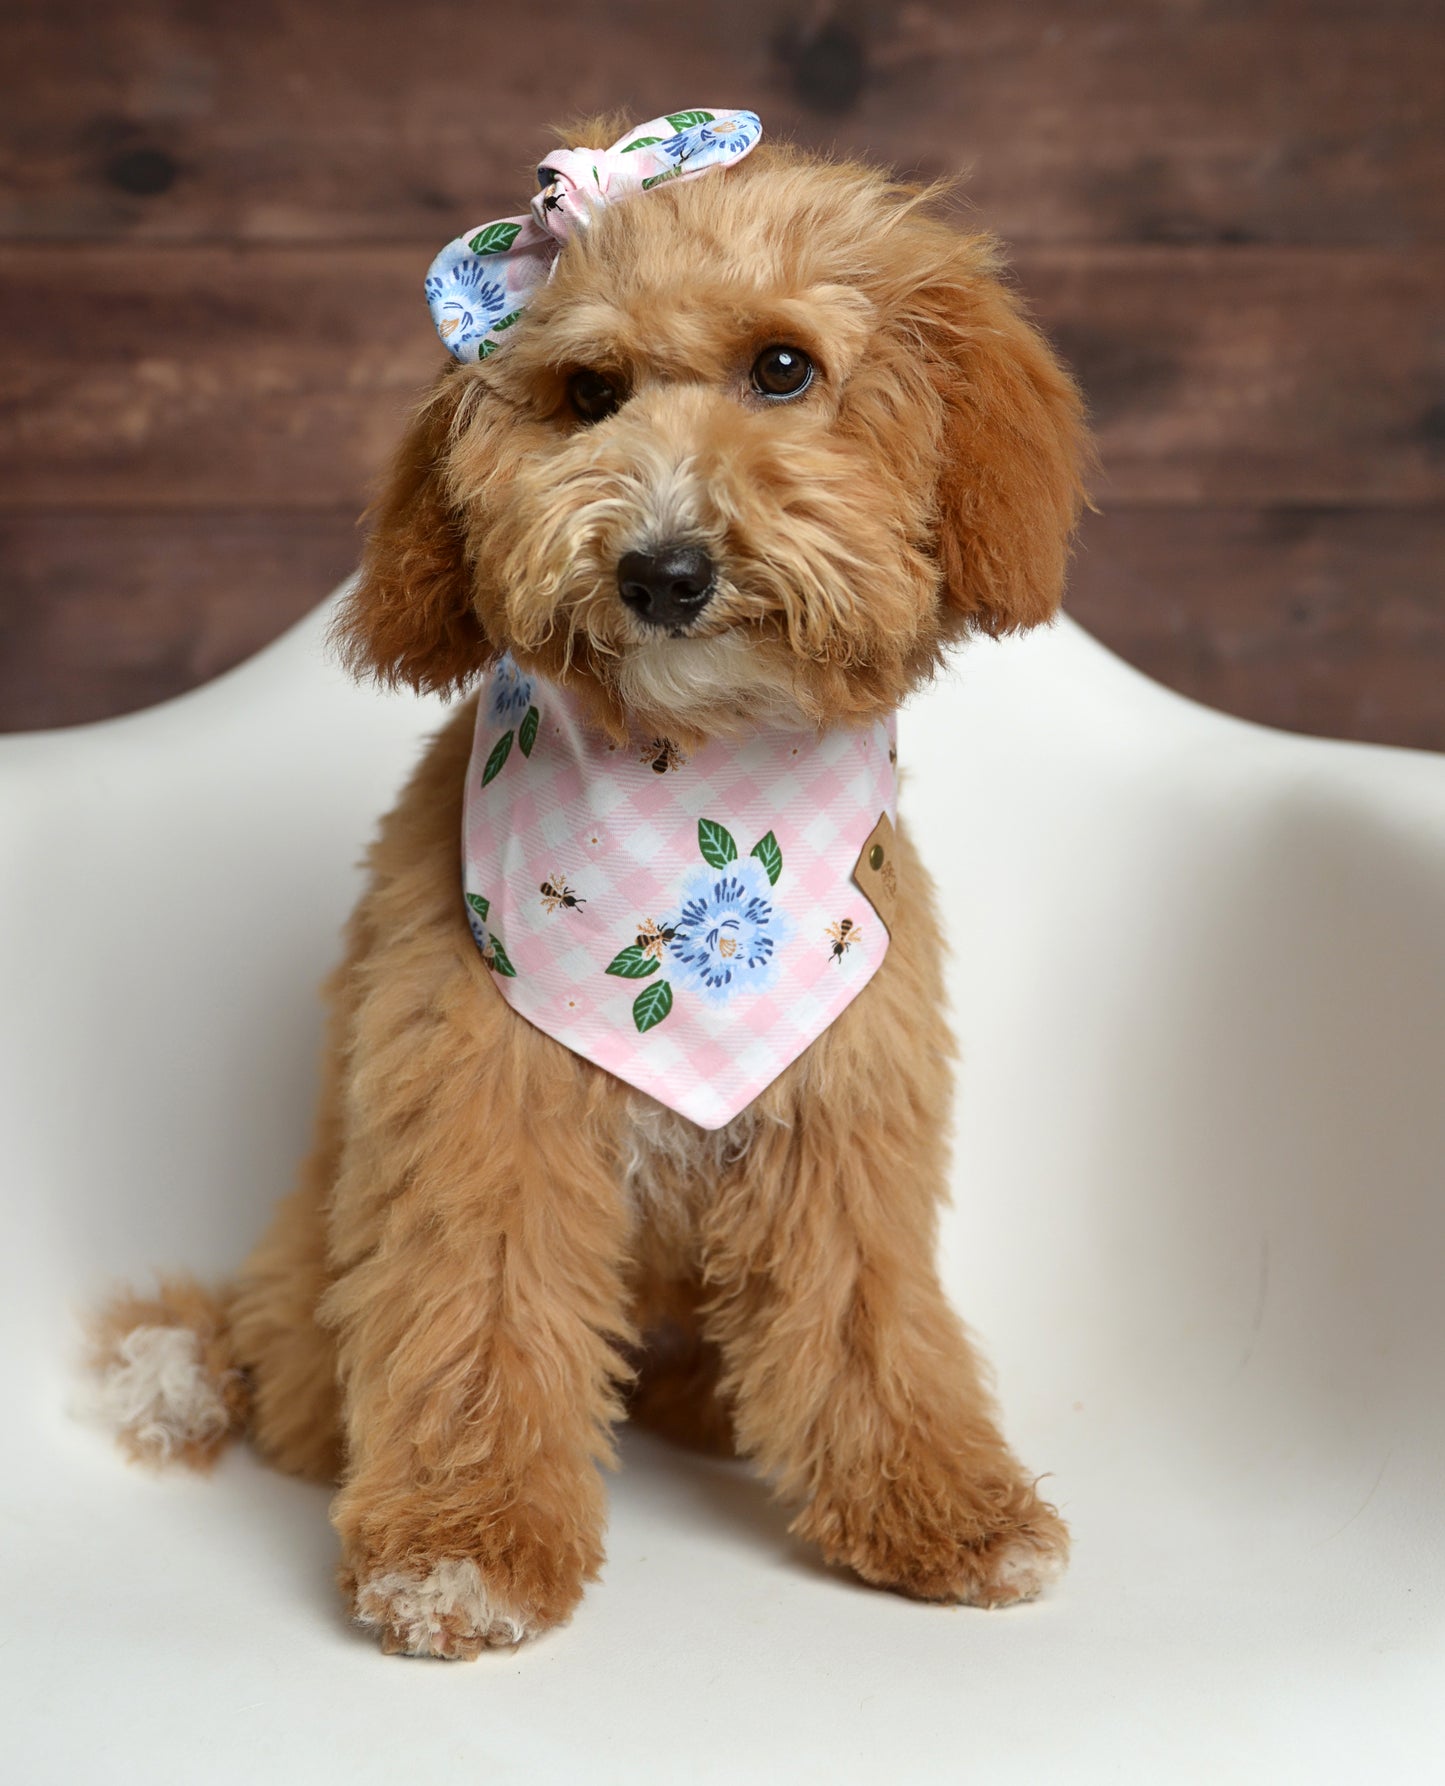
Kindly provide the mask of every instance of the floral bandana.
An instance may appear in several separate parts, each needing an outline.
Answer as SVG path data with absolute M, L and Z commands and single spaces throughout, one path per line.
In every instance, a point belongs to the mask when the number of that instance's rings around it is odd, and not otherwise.
M 463 890 L 472 934 L 499 990 L 515 1011 L 574 1051 L 707 1129 L 719 1129 L 745 1108 L 840 1014 L 878 969 L 889 943 L 884 902 L 862 892 L 866 862 L 895 884 L 878 835 L 890 837 L 897 802 L 892 718 L 862 729 L 756 732 L 745 739 L 710 742 L 689 757 L 665 739 L 638 737 L 621 746 L 592 726 L 570 694 L 524 674 L 508 656 L 495 667 L 481 694 L 467 779 L 463 827 Z
M 495 351 L 536 288 L 549 278 L 561 248 L 575 230 L 585 229 L 595 208 L 634 196 L 669 180 L 689 177 L 737 162 L 752 150 L 762 134 L 756 114 L 695 109 L 670 114 L 633 128 L 608 149 L 555 150 L 536 168 L 540 190 L 532 201 L 530 214 L 496 220 L 449 243 L 433 261 L 424 289 L 441 340 L 459 361 L 476 362 Z

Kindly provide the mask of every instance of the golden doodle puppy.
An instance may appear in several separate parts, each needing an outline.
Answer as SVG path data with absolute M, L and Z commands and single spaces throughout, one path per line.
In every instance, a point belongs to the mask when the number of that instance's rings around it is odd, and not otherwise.
M 1031 1597 L 1064 1566 L 1067 1530 L 1009 1448 L 933 1259 L 951 1116 L 951 1045 L 940 1006 L 940 933 L 927 874 L 895 820 L 892 714 L 956 640 L 1035 626 L 1055 613 L 1089 457 L 1078 391 L 1003 281 L 995 241 L 951 226 L 936 197 L 867 167 L 764 144 L 753 115 L 694 110 L 630 129 L 589 123 L 541 165 L 533 210 L 448 245 L 427 284 L 450 359 L 401 442 L 338 633 L 352 667 L 392 685 L 474 694 L 444 727 L 381 829 L 337 973 L 315 1151 L 238 1281 L 217 1294 L 180 1281 L 110 1306 L 96 1339 L 105 1394 L 131 1451 L 205 1463 L 242 1430 L 279 1468 L 339 1484 L 333 1510 L 350 1610 L 390 1651 L 461 1658 L 566 1621 L 603 1560 L 603 1465 L 622 1415 L 753 1461 L 828 1561 L 916 1598 L 996 1606 Z

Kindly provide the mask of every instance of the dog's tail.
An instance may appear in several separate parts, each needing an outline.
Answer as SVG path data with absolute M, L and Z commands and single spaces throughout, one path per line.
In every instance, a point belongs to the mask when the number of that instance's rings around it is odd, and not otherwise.
M 132 1458 L 152 1464 L 182 1463 L 196 1469 L 209 1470 L 229 1441 L 245 1432 L 250 1409 L 247 1379 L 235 1363 L 230 1330 L 230 1287 L 211 1289 L 185 1277 L 163 1278 L 150 1298 L 120 1290 L 100 1309 L 90 1324 L 90 1382 L 81 1411 L 113 1432 L 119 1444 Z

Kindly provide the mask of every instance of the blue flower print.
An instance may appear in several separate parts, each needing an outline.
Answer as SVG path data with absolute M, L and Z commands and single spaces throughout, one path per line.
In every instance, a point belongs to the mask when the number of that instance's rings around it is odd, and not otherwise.
M 724 1003 L 740 991 L 760 992 L 776 979 L 778 946 L 791 934 L 792 924 L 774 904 L 772 888 L 764 863 L 753 857 L 731 861 L 725 868 L 702 868 L 693 872 L 684 884 L 679 912 L 664 925 L 674 933 L 666 946 L 680 985 L 700 992 L 716 1003 Z
M 703 145 L 715 143 L 725 152 L 736 155 L 744 154 L 761 136 L 760 121 L 752 113 L 737 113 L 700 128 L 700 138 Z
M 505 289 L 501 282 L 488 276 L 480 259 L 462 256 L 426 278 L 425 294 L 440 336 L 455 356 L 462 348 L 482 337 L 503 314 L 507 301 Z
M 503 656 L 495 666 L 488 698 L 488 719 L 493 725 L 510 726 L 531 707 L 534 696 L 534 684 L 532 679 L 524 674 L 509 654 Z
M 507 954 L 500 938 L 490 929 L 486 920 L 490 914 L 489 901 L 468 891 L 465 896 L 468 921 L 472 936 L 485 964 L 495 974 L 508 978 L 516 978 L 516 970 Z
M 737 155 L 745 153 L 761 136 L 761 124 L 754 114 L 744 112 L 718 117 L 711 122 L 691 126 L 656 145 L 657 151 L 678 163 L 684 163 L 707 149 L 715 147 L 723 153 Z

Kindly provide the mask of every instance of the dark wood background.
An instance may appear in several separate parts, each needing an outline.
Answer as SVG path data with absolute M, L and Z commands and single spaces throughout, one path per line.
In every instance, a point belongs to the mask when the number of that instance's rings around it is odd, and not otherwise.
M 980 0 L 860 5 L 557 0 L 530 10 L 483 0 L 108 0 L 98 5 L 2 0 L 0 46 L 0 729 L 69 723 L 141 706 L 212 675 L 273 637 L 352 566 L 358 514 L 405 411 L 439 357 L 418 288 L 433 250 L 465 224 L 522 207 L 549 120 L 623 104 L 639 118 L 692 104 L 750 104 L 771 132 L 878 158 L 924 176 L 964 169 L 978 217 L 1003 235 L 1039 318 L 1083 378 L 1105 465 L 1072 580 L 1073 613 L 1124 656 L 1174 687 L 1231 711 L 1309 731 L 1445 748 L 1445 7 L 1440 0 Z

